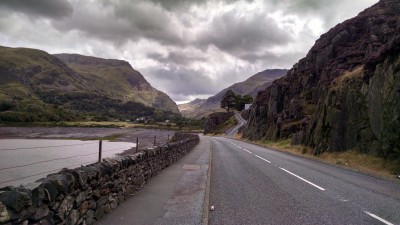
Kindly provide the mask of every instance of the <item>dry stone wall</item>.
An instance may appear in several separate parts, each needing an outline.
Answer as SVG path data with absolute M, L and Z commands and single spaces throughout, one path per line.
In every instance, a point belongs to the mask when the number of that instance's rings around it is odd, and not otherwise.
M 173 137 L 174 142 L 152 149 L 145 150 L 136 154 L 105 159 L 101 162 L 73 169 L 65 169 L 57 173 L 49 175 L 45 178 L 29 184 L 18 187 L 11 186 L 0 189 L 0 224 L 59 224 L 74 225 L 93 224 L 105 214 L 113 210 L 123 201 L 132 195 L 145 184 L 147 180 L 179 159 L 193 148 L 199 141 L 199 136 L 186 134 Z

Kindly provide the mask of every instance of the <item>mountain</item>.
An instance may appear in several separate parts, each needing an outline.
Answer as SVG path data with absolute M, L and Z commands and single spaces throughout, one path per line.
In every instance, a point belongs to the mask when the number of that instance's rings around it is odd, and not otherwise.
M 195 113 L 202 104 L 206 102 L 206 99 L 196 99 L 192 101 L 184 104 L 179 104 L 178 107 L 180 112 L 183 116 L 188 117 L 190 118 L 195 116 Z
M 189 115 L 187 116 L 197 118 L 206 117 L 213 112 L 224 111 L 220 107 L 220 102 L 225 94 L 226 90 L 233 90 L 236 94 L 245 95 L 250 95 L 255 97 L 259 91 L 263 90 L 269 86 L 273 81 L 287 74 L 287 70 L 283 69 L 269 69 L 258 73 L 252 76 L 246 80 L 242 82 L 236 83 L 227 88 L 224 89 L 215 95 L 209 98 L 203 103 L 200 106 L 192 107 L 192 109 L 186 109 L 184 115 Z
M 356 17 L 339 24 L 318 39 L 305 58 L 301 59 L 284 77 L 273 82 L 271 86 L 259 94 L 250 110 L 248 123 L 244 130 L 244 136 L 251 139 L 267 139 L 271 140 L 292 137 L 292 144 L 301 144 L 312 147 L 315 153 L 345 151 L 351 149 L 357 149 L 365 153 L 371 153 L 392 159 L 400 159 L 400 2 L 396 0 L 381 0 L 376 4 L 362 12 Z
M 119 119 L 132 119 L 138 116 L 160 116 L 178 112 L 177 106 L 169 97 L 150 86 L 140 73 L 132 69 L 128 63 L 120 60 L 108 60 L 76 55 L 52 55 L 40 50 L 24 48 L 10 48 L 0 46 L 0 122 L 58 121 L 63 120 L 74 120 L 90 118 L 98 120 L 110 118 Z
M 152 87 L 138 71 L 134 70 L 128 62 L 120 60 L 110 59 L 105 59 L 74 54 L 57 54 L 54 55 L 80 74 L 85 77 L 85 79 L 95 86 L 99 92 L 113 99 L 120 99 L 124 102 L 130 101 L 142 103 L 147 106 L 165 110 L 175 113 L 179 113 L 176 103 L 166 94 Z

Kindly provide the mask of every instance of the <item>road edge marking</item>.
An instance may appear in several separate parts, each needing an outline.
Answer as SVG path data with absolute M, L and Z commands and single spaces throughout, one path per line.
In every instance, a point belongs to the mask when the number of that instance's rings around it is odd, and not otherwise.
M 370 216 L 374 218 L 387 225 L 393 225 L 395 224 L 391 223 L 384 219 L 378 216 L 367 211 L 365 211 L 363 212 Z
M 325 191 L 325 189 L 305 179 L 287 170 L 283 168 L 279 167 L 282 170 L 288 173 L 293 176 L 294 176 L 299 179 L 315 187 L 322 191 Z

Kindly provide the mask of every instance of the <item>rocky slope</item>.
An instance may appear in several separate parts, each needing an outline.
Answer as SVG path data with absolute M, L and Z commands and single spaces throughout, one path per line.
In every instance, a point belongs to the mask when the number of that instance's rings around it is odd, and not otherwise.
M 396 0 L 381 0 L 380 2 L 362 12 L 356 17 L 339 24 L 321 37 L 311 49 L 306 56 L 293 66 L 286 76 L 276 81 L 265 91 L 259 94 L 250 112 L 248 124 L 244 132 L 244 136 L 253 139 L 275 139 L 291 137 L 294 144 L 302 144 L 313 147 L 315 155 L 325 151 L 343 151 L 351 149 L 358 149 L 366 153 L 376 153 L 386 158 L 400 158 L 400 2 Z
M 224 95 L 227 90 L 233 90 L 236 94 L 245 95 L 251 95 L 255 97 L 259 91 L 263 90 L 272 84 L 272 80 L 273 81 L 287 74 L 287 70 L 281 69 L 268 69 L 252 76 L 246 80 L 242 82 L 236 83 L 227 88 L 224 89 L 215 95 L 209 98 L 203 103 L 193 108 L 193 110 L 186 110 L 185 115 L 196 118 L 206 117 L 214 112 L 225 111 L 220 108 L 220 102 Z
M 162 110 L 178 113 L 177 105 L 167 96 L 151 87 L 139 72 L 133 70 L 127 62 L 116 60 L 108 60 L 76 55 L 60 55 L 56 57 L 40 50 L 23 48 L 0 47 L 0 122 L 10 122 L 51 121 L 85 119 L 89 117 L 101 120 L 105 118 L 131 119 L 137 116 L 151 116 L 169 114 Z
M 236 121 L 234 118 L 234 113 L 232 112 L 217 112 L 209 115 L 207 118 L 204 129 L 204 134 L 223 134 L 230 128 L 236 125 Z

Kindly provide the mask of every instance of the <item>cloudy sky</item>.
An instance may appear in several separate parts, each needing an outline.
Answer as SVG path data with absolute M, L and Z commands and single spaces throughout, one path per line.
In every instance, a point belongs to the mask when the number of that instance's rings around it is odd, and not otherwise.
M 304 56 L 320 35 L 327 31 L 338 23 L 355 16 L 364 9 L 375 3 L 379 0 L 202 0 L 26 0 L 0 0 L 0 45 L 15 47 L 26 47 L 42 49 L 50 53 L 76 53 L 106 58 L 114 58 L 129 61 L 135 70 L 139 70 L 153 86 L 166 93 L 177 102 L 192 100 L 197 97 L 205 98 L 236 82 L 242 81 L 262 70 L 273 68 L 289 68 Z

